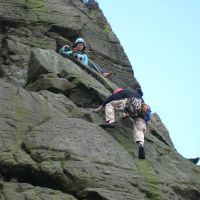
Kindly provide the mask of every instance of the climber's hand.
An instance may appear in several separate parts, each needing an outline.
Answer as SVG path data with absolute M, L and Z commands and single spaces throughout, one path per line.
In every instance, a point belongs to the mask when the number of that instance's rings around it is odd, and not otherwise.
M 103 106 L 102 105 L 96 109 L 94 109 L 94 112 L 101 112 L 103 110 Z

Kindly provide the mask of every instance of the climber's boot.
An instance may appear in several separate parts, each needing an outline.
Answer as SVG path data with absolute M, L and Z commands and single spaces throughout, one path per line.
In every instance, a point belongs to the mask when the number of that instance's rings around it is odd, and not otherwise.
M 141 159 L 145 159 L 145 155 L 144 146 L 140 141 L 138 144 L 138 158 Z
M 115 128 L 115 122 L 109 123 L 110 122 L 106 122 L 99 125 L 103 128 Z

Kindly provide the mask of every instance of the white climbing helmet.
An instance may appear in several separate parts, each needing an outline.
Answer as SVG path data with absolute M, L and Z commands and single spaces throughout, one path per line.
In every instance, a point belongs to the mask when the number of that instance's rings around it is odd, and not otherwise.
M 75 46 L 77 43 L 83 43 L 85 47 L 85 43 L 83 39 L 81 38 L 77 38 L 75 42 Z

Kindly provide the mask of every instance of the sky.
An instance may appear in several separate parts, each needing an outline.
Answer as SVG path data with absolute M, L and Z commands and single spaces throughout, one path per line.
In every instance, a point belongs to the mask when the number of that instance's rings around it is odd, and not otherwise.
M 153 112 L 157 113 L 168 130 L 171 138 L 177 151 L 183 156 L 187 158 L 191 158 L 200 157 L 200 121 L 200 11 L 200 0 L 128 0 L 124 1 L 108 0 L 98 0 L 99 5 L 120 42 L 133 68 L 135 76 L 143 89 L 145 102 L 151 106 Z

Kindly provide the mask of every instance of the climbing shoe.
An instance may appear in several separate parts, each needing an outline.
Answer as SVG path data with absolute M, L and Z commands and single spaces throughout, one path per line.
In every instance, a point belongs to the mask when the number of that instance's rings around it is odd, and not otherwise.
M 145 154 L 144 147 L 141 142 L 140 144 L 139 142 L 138 147 L 138 158 L 141 159 L 145 159 Z
M 99 125 L 103 128 L 115 128 L 115 122 L 111 123 L 106 122 Z

